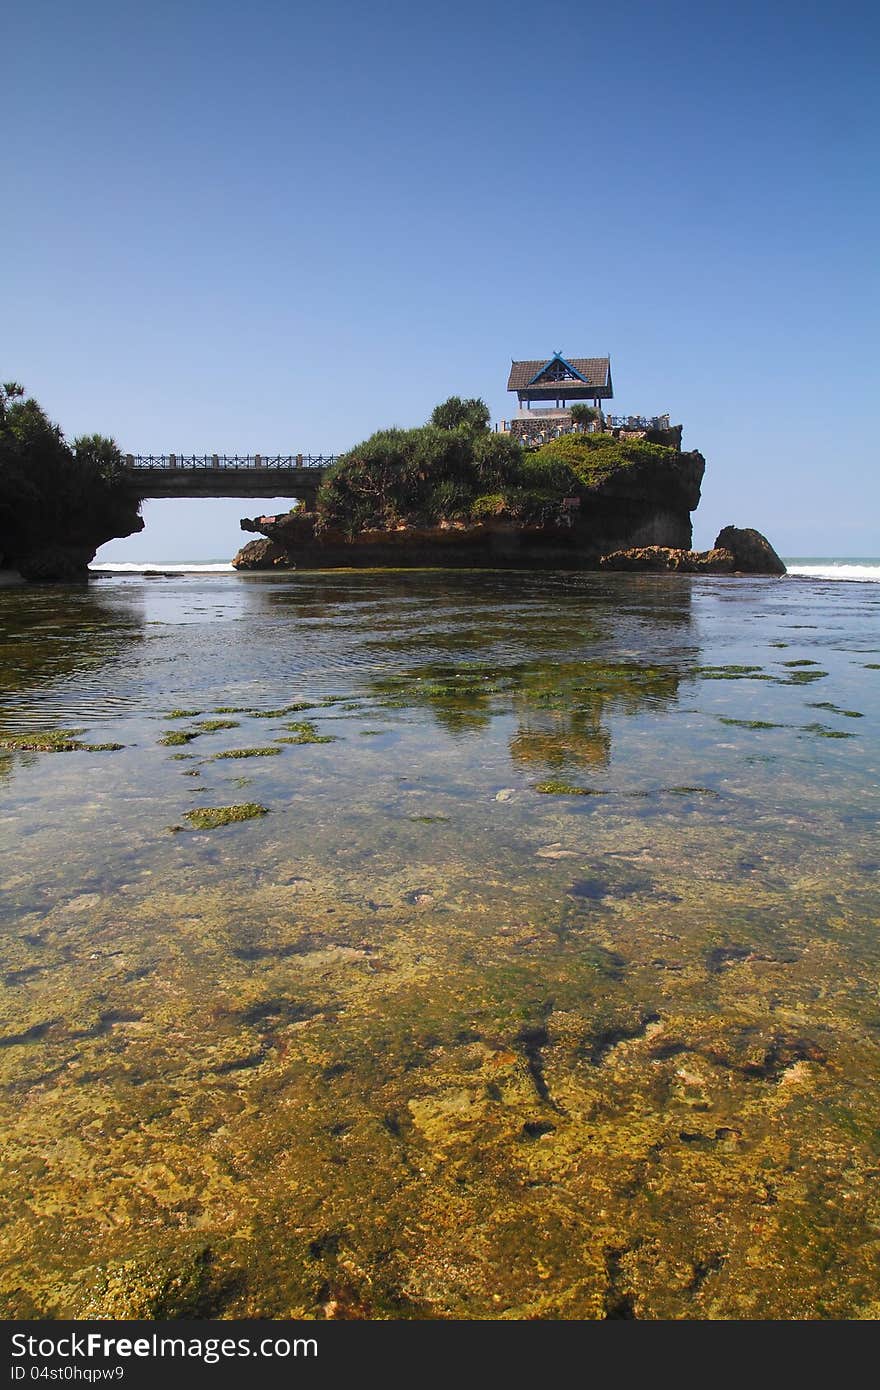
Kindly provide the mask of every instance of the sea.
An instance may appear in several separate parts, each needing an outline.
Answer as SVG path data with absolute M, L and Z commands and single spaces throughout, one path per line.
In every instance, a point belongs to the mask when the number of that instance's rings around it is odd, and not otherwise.
M 790 574 L 799 577 L 826 579 L 845 579 L 860 582 L 880 582 L 880 559 L 863 557 L 791 557 L 784 560 Z M 93 563 L 91 567 L 94 571 L 121 574 L 140 574 L 146 571 L 162 570 L 171 573 L 212 573 L 235 572 L 230 561 L 219 560 L 190 562 L 176 560 L 171 562 L 160 561 L 136 562 Z
M 3 588 L 0 592 L 0 1310 L 5 1318 L 609 1319 L 872 1319 L 880 1317 L 880 895 L 880 558 L 791 558 L 785 578 L 462 571 L 233 572 L 225 562 L 104 565 L 89 588 Z

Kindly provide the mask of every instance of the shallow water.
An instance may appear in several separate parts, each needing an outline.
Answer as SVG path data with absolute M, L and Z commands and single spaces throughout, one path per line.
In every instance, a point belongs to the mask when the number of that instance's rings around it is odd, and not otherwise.
M 86 590 L 0 591 L 0 743 L 70 728 L 82 744 L 122 743 L 120 751 L 0 751 L 0 1054 L 3 1146 L 0 1309 L 6 1316 L 665 1317 L 880 1317 L 880 1011 L 877 932 L 880 586 L 837 582 L 624 575 L 359 573 L 102 579 Z M 268 813 L 208 830 L 193 829 L 187 812 L 248 803 Z

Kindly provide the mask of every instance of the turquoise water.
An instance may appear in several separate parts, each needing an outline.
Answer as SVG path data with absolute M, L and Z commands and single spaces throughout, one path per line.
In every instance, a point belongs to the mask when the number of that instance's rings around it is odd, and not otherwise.
M 0 1293 L 7 1316 L 609 1317 L 877 1317 L 879 954 L 876 940 L 880 587 L 831 579 L 736 580 L 666 576 L 363 572 L 349 574 L 116 576 L 82 590 L 0 591 L 0 891 L 0 1064 L 5 1082 Z M 61 730 L 72 751 L 37 751 Z

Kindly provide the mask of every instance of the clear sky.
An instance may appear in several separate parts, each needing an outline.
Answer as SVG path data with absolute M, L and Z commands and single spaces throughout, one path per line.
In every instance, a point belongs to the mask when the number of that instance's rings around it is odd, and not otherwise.
M 511 358 L 611 354 L 618 411 L 670 414 L 709 462 L 694 540 L 707 546 L 723 523 L 758 526 L 784 554 L 880 555 L 877 449 L 878 46 L 880 11 L 873 0 L 653 3 L 408 2 L 164 0 L 138 5 L 112 0 L 31 0 L 4 10 L 0 117 L 5 138 L 1 243 L 0 377 L 20 379 L 69 435 L 100 430 L 132 452 L 338 452 L 385 424 L 416 425 L 449 393 L 484 396 L 497 420 L 511 413 L 505 386 Z M 228 558 L 242 541 L 237 517 L 262 505 L 235 502 L 147 503 L 147 533 L 104 549 L 102 558 Z

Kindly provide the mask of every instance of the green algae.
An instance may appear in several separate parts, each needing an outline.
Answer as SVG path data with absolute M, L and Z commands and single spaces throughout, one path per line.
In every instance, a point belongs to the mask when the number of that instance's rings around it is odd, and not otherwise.
M 203 711 L 189 709 L 175 708 L 161 717 L 172 719 L 197 718 Z
M 786 680 L 780 683 L 795 685 L 805 685 L 828 676 L 828 672 L 821 670 L 799 670 L 797 671 L 792 671 Z
M 242 749 L 226 750 L 211 755 L 211 760 L 238 759 L 243 759 L 255 757 L 262 757 L 278 755 L 281 751 L 274 747 L 263 746 Z
M 117 751 L 125 746 L 117 742 L 91 743 L 82 742 L 77 736 L 85 731 L 81 729 L 56 730 L 15 734 L 0 735 L 0 748 L 11 751 L 56 752 L 84 751 L 89 752 Z
M 108 1263 L 88 1272 L 81 1281 L 82 1318 L 159 1321 L 215 1317 L 223 1305 L 223 1291 L 212 1276 L 212 1251 L 206 1243 L 186 1238 L 150 1256 Z
M 810 702 L 809 708 L 821 709 L 826 710 L 847 718 L 860 718 L 864 717 L 861 711 L 841 708 L 833 703 L 825 701 L 826 702 Z
M 319 733 L 316 725 L 310 721 L 294 721 L 286 723 L 282 727 L 290 731 L 289 735 L 277 737 L 275 742 L 287 744 L 322 744 L 337 741 L 338 736 Z
M 229 719 L 209 719 L 200 721 L 197 727 L 200 732 L 208 733 L 240 727 L 240 721 Z
M 781 724 L 769 721 L 740 719 L 731 717 L 719 717 L 719 722 L 725 725 L 758 730 L 775 729 L 787 727 Z
M 3 1147 L 0 1307 L 5 1316 L 47 1318 L 844 1319 L 880 1316 L 876 1263 L 878 1128 L 876 862 L 871 781 L 830 780 L 840 753 L 780 732 L 781 758 L 768 775 L 744 776 L 743 739 L 717 744 L 717 711 L 680 710 L 676 691 L 697 660 L 725 655 L 720 635 L 664 632 L 641 665 L 659 676 L 628 679 L 612 657 L 568 667 L 579 636 L 551 613 L 545 622 L 559 649 L 545 661 L 522 661 L 522 613 L 504 583 L 510 635 L 485 704 L 487 737 L 475 725 L 444 729 L 433 707 L 457 702 L 455 679 L 426 701 L 401 701 L 387 723 L 406 755 L 391 765 L 352 738 L 339 777 L 310 776 L 308 758 L 269 815 L 237 834 L 168 840 L 152 855 L 140 827 L 180 789 L 167 758 L 145 757 L 134 775 L 75 837 L 56 811 L 77 808 L 91 770 L 71 760 L 17 760 L 26 795 L 10 803 L 34 829 L 33 796 L 44 796 L 47 833 L 16 837 L 16 864 L 2 887 L 19 920 L 2 941 L 0 1012 Z M 600 768 L 612 795 L 581 808 L 527 794 L 486 815 L 492 796 L 522 768 Z M 751 712 L 788 719 L 798 696 L 764 685 Z M 438 803 L 450 821 L 434 836 L 409 812 Z M 620 592 L 653 593 L 655 581 L 621 579 Z M 462 614 L 478 637 L 487 631 L 482 608 Z M 634 651 L 633 618 L 614 640 Z M 716 778 L 726 793 L 718 804 L 700 778 Z M 858 686 L 839 686 L 841 702 L 859 702 Z M 481 606 L 490 577 L 473 582 Z M 656 654 L 674 646 L 670 669 Z
M 605 793 L 594 789 L 579 786 L 559 779 L 546 779 L 534 785 L 533 790 L 545 795 L 588 796 L 599 796 Z
M 796 659 L 782 662 L 781 665 L 791 668 L 794 667 L 808 667 L 815 666 L 819 663 L 810 659 Z
M 220 706 L 213 709 L 213 714 L 223 715 L 245 713 L 251 712 L 247 707 L 239 706 Z
M 160 745 L 167 746 L 174 746 L 185 745 L 191 742 L 200 735 L 201 730 L 171 730 L 162 735 L 158 741 Z
M 183 813 L 190 822 L 193 829 L 212 829 L 256 818 L 268 814 L 268 808 L 256 803 L 243 803 L 223 807 L 201 808 Z
M 661 789 L 666 793 L 678 796 L 688 796 L 693 795 L 713 797 L 719 797 L 719 792 L 715 789 L 701 785 L 683 784 Z
M 857 736 L 849 731 L 831 729 L 819 723 L 811 723 L 806 725 L 801 726 L 802 731 L 814 734 L 820 737 L 831 739 L 849 739 Z
M 299 701 L 279 708 L 267 710 L 251 710 L 250 712 L 253 718 L 281 718 L 291 713 L 314 707 L 313 702 L 307 702 Z
M 314 733 L 302 733 L 294 735 L 280 736 L 274 742 L 290 745 L 327 744 L 337 741 L 336 736 L 326 735 L 321 735 Z
M 763 671 L 762 667 L 751 665 L 724 665 L 720 666 L 710 666 L 696 667 L 692 674 L 696 677 L 703 680 L 750 680 L 773 681 L 775 677 Z

